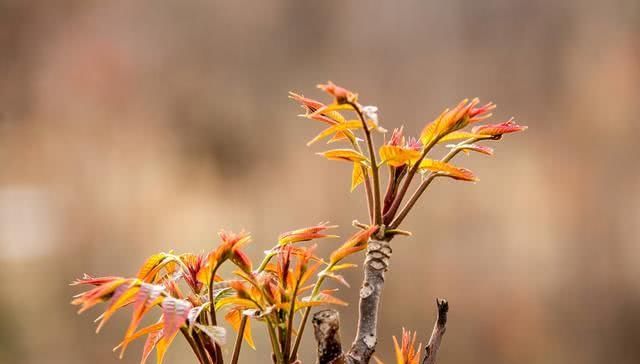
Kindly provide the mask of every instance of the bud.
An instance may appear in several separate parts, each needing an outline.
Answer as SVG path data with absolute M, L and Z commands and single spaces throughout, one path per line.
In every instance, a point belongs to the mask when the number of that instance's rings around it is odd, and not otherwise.
M 320 84 L 316 86 L 335 98 L 336 104 L 342 104 L 356 102 L 357 100 L 357 94 L 354 93 L 342 87 L 336 85 L 332 82 L 328 80 L 327 84 Z

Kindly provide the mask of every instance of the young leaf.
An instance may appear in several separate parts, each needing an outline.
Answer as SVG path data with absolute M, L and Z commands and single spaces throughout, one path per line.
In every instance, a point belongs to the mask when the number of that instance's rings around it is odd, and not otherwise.
M 471 171 L 463 168 L 456 167 L 450 164 L 430 159 L 424 159 L 420 164 L 420 168 L 429 170 L 440 173 L 445 176 L 450 177 L 457 180 L 469 181 L 474 182 L 478 180 Z
M 203 332 L 213 340 L 220 345 L 224 345 L 226 338 L 226 331 L 223 327 L 210 325 L 203 325 L 197 323 L 195 326 Z
M 242 319 L 242 312 L 238 309 L 232 309 L 225 315 L 225 319 L 232 327 L 237 333 L 239 329 Z M 252 338 L 251 324 L 251 320 L 247 320 L 246 325 L 244 331 L 243 338 L 252 349 L 256 349 L 254 342 Z
M 125 351 L 128 344 L 137 339 L 145 335 L 147 335 L 161 331 L 164 325 L 161 318 L 159 322 L 156 323 L 143 328 L 136 332 L 132 334 L 125 336 L 124 340 L 117 346 L 112 350 L 115 351 L 121 348 L 121 351 L 119 356 L 122 360 Z
M 518 132 L 526 130 L 528 126 L 521 126 L 515 123 L 513 118 L 510 119 L 502 123 L 490 125 L 483 125 L 477 126 L 472 129 L 473 133 L 479 134 L 479 135 L 496 137 L 500 136 L 504 134 Z
M 362 123 L 358 120 L 345 121 L 346 122 L 333 125 L 323 131 L 317 135 L 311 140 L 306 144 L 309 146 L 318 141 L 329 136 L 336 134 L 342 135 L 341 140 L 345 137 L 355 141 L 355 137 L 351 131 L 352 130 L 356 130 L 362 128 Z
M 396 364 L 418 364 L 420 359 L 421 345 L 420 343 L 417 348 L 415 347 L 416 341 L 416 335 L 415 331 L 411 336 L 411 332 L 406 330 L 403 328 L 402 340 L 402 344 L 398 345 L 397 337 L 393 336 L 394 345 L 396 356 Z
M 160 330 L 159 331 L 153 332 L 148 335 L 147 340 L 146 340 L 144 345 L 142 357 L 141 364 L 145 364 L 152 351 L 156 346 L 159 341 L 163 338 L 163 332 L 164 331 Z
M 99 318 L 100 322 L 96 330 L 97 334 L 115 312 L 119 309 L 135 301 L 135 297 L 140 288 L 140 284 L 135 284 L 124 285 L 118 288 L 118 290 L 112 299 L 110 304 L 108 308 Z
M 190 302 L 173 298 L 167 298 L 162 302 L 163 320 L 164 321 L 163 336 L 156 345 L 157 359 L 157 363 L 162 364 L 167 350 L 177 334 L 179 330 L 186 322 L 189 312 L 192 307 Z
M 365 156 L 358 152 L 352 149 L 336 149 L 327 151 L 318 154 L 323 156 L 328 159 L 333 160 L 343 161 L 356 162 L 360 163 L 368 159 Z
M 422 153 L 418 150 L 412 149 L 401 146 L 389 145 L 387 144 L 380 147 L 379 152 L 382 161 L 393 167 L 398 167 L 410 163 L 410 162 L 419 158 Z
M 467 154 L 471 151 L 477 152 L 483 154 L 491 156 L 493 155 L 494 151 L 492 148 L 475 144 L 464 144 L 458 145 L 454 144 L 450 144 L 445 147 L 461 150 Z
M 365 178 L 364 168 L 360 162 L 354 162 L 353 165 L 352 177 L 351 186 L 351 192 L 353 192 L 357 187 L 359 185 L 364 182 Z

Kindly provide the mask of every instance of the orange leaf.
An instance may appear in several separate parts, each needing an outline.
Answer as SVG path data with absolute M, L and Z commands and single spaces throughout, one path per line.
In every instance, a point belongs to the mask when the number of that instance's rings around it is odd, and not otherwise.
M 335 280 L 344 285 L 347 287 L 350 287 L 349 283 L 346 280 L 342 275 L 336 274 L 331 272 L 325 271 L 326 272 L 322 272 L 319 275 L 334 279 Z
M 119 287 L 116 291 L 107 310 L 99 317 L 100 321 L 96 330 L 96 333 L 99 332 L 104 325 L 115 312 L 119 309 L 135 301 L 135 297 L 137 293 L 140 288 L 139 284 L 133 284 L 126 286 L 124 285 Z
M 358 152 L 352 149 L 335 149 L 331 150 L 321 153 L 317 153 L 323 156 L 328 159 L 333 160 L 355 162 L 359 163 L 368 159 L 365 156 Z
M 324 234 L 323 231 L 329 229 L 338 227 L 335 225 L 328 225 L 324 223 L 317 224 L 319 225 L 298 229 L 281 234 L 278 239 L 278 245 L 281 246 L 301 242 L 309 241 L 315 239 L 331 237 L 332 238 L 338 236 Z
M 387 144 L 380 147 L 379 152 L 382 161 L 393 167 L 399 167 L 419 158 L 422 153 L 418 150 L 406 148 L 400 146 L 390 145 Z
M 225 319 L 232 327 L 237 333 L 240 327 L 242 316 L 241 311 L 235 309 L 230 311 L 225 315 Z M 247 319 L 245 327 L 243 337 L 244 339 L 251 348 L 255 350 L 256 348 L 253 339 L 252 340 L 251 320 Z
M 128 344 L 137 339 L 143 336 L 161 331 L 164 325 L 161 318 L 161 320 L 154 324 L 145 327 L 132 334 L 127 335 L 121 343 L 112 350 L 114 351 L 118 349 L 121 348 L 121 352 L 119 356 L 122 360 L 125 351 Z
M 457 145 L 453 144 L 455 145 L 447 145 L 447 147 L 460 150 L 466 153 L 468 155 L 470 151 L 474 151 L 483 154 L 491 156 L 494 152 L 492 148 L 485 146 L 478 145 L 474 144 L 465 144 Z
M 469 102 L 468 99 L 464 99 L 452 110 L 446 109 L 432 122 L 427 125 L 423 130 L 420 137 L 423 144 L 427 144 L 444 137 L 449 134 L 465 127 L 471 123 L 485 119 L 491 116 L 488 112 L 496 107 L 492 102 L 480 107 L 475 107 L 479 103 L 479 99 L 475 98 Z
M 523 131 L 527 129 L 527 126 L 521 126 L 515 123 L 513 118 L 512 118 L 502 123 L 490 125 L 483 125 L 474 127 L 472 131 L 477 134 L 485 136 L 490 136 L 494 137 L 503 135 L 504 134 Z
M 364 168 L 361 163 L 355 162 L 354 161 L 353 166 L 351 185 L 351 192 L 353 192 L 357 187 L 359 185 L 365 181 L 365 177 Z
M 347 306 L 347 303 L 331 295 L 329 291 L 325 290 L 320 292 L 316 296 L 312 297 L 311 296 L 303 297 L 301 302 L 296 304 L 296 310 L 301 308 L 313 306 L 333 304 L 338 305 Z
M 355 140 L 355 136 L 353 134 L 350 130 L 356 130 L 362 127 L 362 123 L 358 120 L 353 120 L 333 125 L 326 129 L 320 133 L 307 143 L 307 147 L 314 143 L 333 134 L 340 134 L 353 140 Z
M 158 342 L 162 339 L 163 335 L 163 334 L 162 330 L 159 331 L 150 333 L 147 338 L 144 345 L 142 358 L 141 360 L 141 364 L 145 364 L 152 351 L 156 346 Z
M 430 159 L 424 159 L 420 164 L 420 168 L 430 170 L 441 174 L 445 176 L 453 178 L 459 180 L 470 181 L 474 182 L 478 180 L 471 171 L 463 168 L 456 167 L 450 164 Z
M 368 241 L 372 234 L 373 234 L 378 230 L 378 226 L 374 225 L 367 229 L 358 232 L 351 237 L 340 247 L 333 252 L 330 257 L 330 261 L 332 265 L 334 265 L 341 260 L 350 255 L 358 251 L 365 249 Z
M 166 253 L 157 253 L 148 258 L 142 266 L 137 274 L 137 278 L 146 282 L 152 282 L 155 274 L 157 272 L 158 268 L 168 256 Z
M 153 306 L 162 302 L 161 294 L 164 290 L 164 286 L 150 284 L 146 283 L 142 283 L 136 295 L 134 303 L 134 310 L 131 321 L 126 333 L 125 337 L 131 335 L 135 330 L 144 316 Z
M 327 84 L 320 84 L 316 86 L 334 97 L 337 104 L 343 104 L 347 102 L 356 102 L 358 95 L 350 91 L 345 88 L 338 86 L 332 82 L 328 80 Z
M 481 135 L 463 131 L 455 131 L 448 134 L 443 137 L 438 141 L 439 143 L 452 141 L 456 140 L 469 139 L 474 138 L 481 137 Z
M 185 300 L 181 300 L 172 298 L 168 298 L 163 301 L 162 306 L 164 327 L 163 330 L 163 335 L 157 344 L 156 348 L 157 356 L 157 363 L 162 364 L 167 350 L 177 334 L 179 330 L 185 323 L 192 307 L 191 303 Z
M 406 330 L 403 328 L 402 340 L 402 344 L 400 346 L 395 336 L 393 338 L 397 364 L 418 364 L 420 359 L 421 345 L 420 343 L 417 348 L 415 347 L 416 341 L 416 335 L 415 331 L 411 336 L 411 332 Z

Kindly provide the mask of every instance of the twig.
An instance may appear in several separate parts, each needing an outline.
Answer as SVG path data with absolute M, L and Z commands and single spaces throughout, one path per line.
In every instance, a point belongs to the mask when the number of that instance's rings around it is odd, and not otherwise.
M 409 200 L 398 214 L 393 221 L 389 223 L 389 228 L 393 229 L 397 228 L 404 219 L 408 214 L 422 194 L 433 180 L 434 178 L 439 176 L 439 174 L 435 172 L 431 172 L 421 183 L 416 191 L 412 195 Z M 458 148 L 454 148 L 446 154 L 440 161 L 446 163 L 450 161 L 453 157 L 459 153 L 462 149 Z M 475 142 L 481 140 L 481 138 L 472 138 L 461 142 L 458 146 L 466 144 L 470 144 Z
M 448 303 L 446 299 L 436 299 L 437 311 L 437 318 L 428 344 L 425 348 L 425 356 L 421 364 L 435 364 L 437 355 L 439 349 L 444 335 L 446 331 L 447 316 L 449 308 Z
M 422 161 L 426 156 L 431 149 L 436 145 L 439 140 L 437 138 L 432 140 L 425 146 L 423 151 L 420 157 L 413 165 L 408 172 L 404 182 L 401 187 L 394 200 L 392 205 L 384 216 L 384 221 L 387 225 L 392 221 L 411 183 L 413 178 L 417 172 Z
M 246 327 L 248 316 L 243 316 L 241 320 L 237 335 L 236 340 L 234 344 L 234 349 L 232 357 L 231 364 L 237 364 L 237 363 L 239 356 L 244 337 L 244 331 Z
M 295 312 L 295 303 L 299 288 L 300 280 L 297 280 L 295 284 L 291 302 L 290 307 L 289 313 L 287 318 L 286 335 L 284 345 L 284 353 L 283 355 L 288 364 L 290 362 L 295 358 L 290 357 L 291 349 L 291 338 L 293 334 L 293 328 Z
M 370 131 L 365 118 L 359 105 L 354 102 L 349 102 L 356 112 L 362 123 L 368 148 L 371 165 L 373 184 L 373 196 L 374 222 L 377 226 L 382 223 L 382 216 L 380 200 L 380 187 L 377 162 L 375 154 L 374 146 Z
M 392 250 L 388 241 L 383 241 L 371 240 L 368 244 L 367 252 L 364 265 L 364 281 L 360 291 L 359 316 L 356 337 L 347 355 L 347 361 L 351 364 L 365 364 L 369 362 L 374 351 L 377 340 L 378 309 L 381 297 L 382 290 L 384 283 L 384 273 L 388 270 L 389 262 Z
M 189 334 L 186 328 L 181 328 L 181 331 L 198 359 L 199 363 L 204 364 L 208 364 L 209 362 L 208 357 L 206 357 L 206 353 L 203 352 L 202 347 L 199 346 Z
M 317 344 L 317 350 L 318 364 L 344 364 L 345 361 L 340 338 L 340 328 L 339 315 L 336 310 L 329 309 L 318 312 L 314 314 L 312 321 L 314 328 L 314 332 Z

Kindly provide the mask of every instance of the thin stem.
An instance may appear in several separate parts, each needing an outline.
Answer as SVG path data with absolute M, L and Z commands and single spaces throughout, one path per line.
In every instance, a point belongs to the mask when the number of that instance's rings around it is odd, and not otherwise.
M 349 102 L 356 112 L 362 123 L 368 148 L 371 165 L 373 184 L 373 196 L 374 222 L 377 226 L 382 223 L 382 216 L 380 200 L 380 187 L 378 171 L 378 167 L 375 154 L 374 146 L 370 131 L 368 127 L 367 122 L 358 104 L 354 102 Z
M 414 206 L 420 197 L 433 180 L 434 178 L 441 175 L 435 172 L 431 172 L 421 183 L 417 190 L 412 195 L 409 200 L 393 221 L 389 225 L 390 229 L 396 229 Z M 453 157 L 459 153 L 462 149 L 455 147 L 447 153 L 440 161 L 447 164 Z M 478 138 L 470 138 L 456 145 L 458 146 L 473 143 L 482 139 Z
M 420 185 L 416 191 L 412 195 L 406 204 L 403 208 L 398 214 L 396 218 L 389 224 L 389 229 L 393 229 L 397 228 L 407 215 L 423 193 L 437 175 L 437 174 L 432 172 L 428 176 Z
M 286 332 L 284 357 L 288 364 L 290 362 L 295 358 L 289 356 L 291 347 L 291 337 L 293 333 L 293 328 L 295 312 L 295 305 L 296 297 L 298 292 L 300 281 L 297 279 L 292 296 L 289 312 L 287 319 L 287 325 Z
M 204 348 L 204 344 L 200 340 L 199 336 L 195 335 L 193 338 L 195 346 L 198 350 L 199 356 L 202 360 L 203 364 L 207 364 L 212 363 L 211 359 L 207 353 Z M 185 330 L 183 333 L 187 338 L 189 336 L 185 328 L 181 328 L 181 330 Z
M 284 360 L 277 341 L 277 335 L 274 329 L 274 325 L 268 317 L 267 318 L 267 324 L 269 335 L 271 341 L 272 347 L 273 352 L 276 358 L 276 362 L 279 364 L 284 364 Z
M 374 212 L 373 195 L 371 185 L 371 181 L 370 181 L 366 167 L 361 167 L 363 168 L 364 178 L 364 182 L 367 199 L 368 212 L 370 221 L 370 224 L 373 224 L 375 216 L 374 217 Z
M 303 332 L 311 310 L 311 306 L 306 307 L 299 325 L 295 343 L 294 344 L 293 349 L 291 353 L 291 358 L 295 358 L 299 349 Z M 319 277 L 315 284 L 311 294 L 311 300 L 317 295 L 322 284 L 324 282 L 325 276 L 320 273 L 320 277 Z M 337 262 L 334 263 L 334 264 L 327 266 L 323 272 L 328 272 Z
M 391 207 L 387 213 L 384 217 L 384 220 L 389 222 L 393 219 L 411 183 L 414 176 L 418 170 L 419 166 L 422 161 L 433 147 L 437 143 L 439 139 L 436 138 L 430 141 L 425 147 L 420 157 L 413 165 L 409 171 L 404 182 Z
M 248 318 L 248 316 L 243 316 L 241 320 L 240 325 L 238 330 L 238 334 L 235 341 L 234 345 L 233 356 L 232 354 L 231 364 L 237 364 L 238 359 L 239 357 L 240 351 L 243 341 L 244 333 L 246 326 Z
M 209 292 L 210 310 L 211 324 L 215 326 L 217 324 L 215 308 L 214 296 L 213 289 L 212 290 L 215 277 L 215 274 L 220 265 L 221 264 L 216 264 L 212 270 L 211 275 L 209 281 Z
M 188 334 L 187 330 L 181 327 L 181 331 L 192 349 L 198 360 L 200 364 L 207 364 L 202 357 L 201 354 L 200 350 L 201 350 L 194 341 L 192 337 Z
M 269 261 L 278 253 L 273 250 L 279 247 L 277 246 L 276 246 L 269 251 L 266 256 L 261 263 L 262 264 L 258 267 L 257 272 L 261 272 L 265 269 L 269 262 Z

